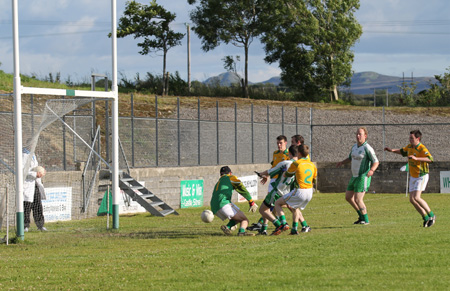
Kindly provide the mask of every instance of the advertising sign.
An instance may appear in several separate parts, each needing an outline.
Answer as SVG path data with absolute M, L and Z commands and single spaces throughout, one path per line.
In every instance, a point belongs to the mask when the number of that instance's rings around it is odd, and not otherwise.
M 195 207 L 199 207 L 203 206 L 203 180 L 185 180 L 181 181 L 180 202 L 180 207 L 182 208 Z
M 46 200 L 42 200 L 43 210 L 46 223 L 47 222 L 60 221 L 71 220 L 72 200 L 72 187 L 57 187 L 55 188 L 45 188 Z
M 251 175 L 253 176 L 246 176 L 238 178 L 242 181 L 242 182 L 246 188 L 249 192 L 253 200 L 257 200 L 258 198 L 258 177 L 255 175 Z M 247 201 L 243 196 L 239 195 L 238 196 L 238 202 L 243 202 Z
M 450 171 L 441 171 L 440 174 L 440 193 L 450 193 Z

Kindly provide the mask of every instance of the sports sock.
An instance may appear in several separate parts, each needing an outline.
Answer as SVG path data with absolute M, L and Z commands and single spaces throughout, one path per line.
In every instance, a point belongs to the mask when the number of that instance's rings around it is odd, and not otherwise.
M 358 215 L 360 220 L 363 220 L 363 215 L 361 211 L 359 210 L 357 210 Z
M 428 215 L 424 215 L 423 218 L 424 221 L 428 221 L 429 220 L 429 216 Z
M 232 229 L 230 228 L 234 226 L 238 223 L 236 221 L 232 220 L 231 219 L 227 225 L 227 228 Z
M 305 219 L 303 222 L 301 222 L 302 227 L 307 227 L 308 225 Z
M 239 230 L 239 233 L 244 233 L 245 231 L 245 229 L 241 227 Z
M 268 224 L 263 224 L 261 230 L 262 231 L 266 231 L 268 228 Z
M 368 214 L 366 213 L 367 214 L 363 214 L 363 220 L 367 223 L 369 223 Z
M 262 217 L 258 220 L 258 224 L 263 225 L 264 221 L 264 218 Z
M 280 216 L 281 224 L 285 225 L 283 224 L 287 224 L 287 222 L 285 216 L 286 215 L 282 215 Z
M 298 222 L 293 222 L 292 229 L 293 230 L 295 230 L 296 231 L 298 227 Z
M 279 220 L 277 219 L 276 219 L 271 223 L 273 223 L 275 227 L 279 227 L 281 224 Z
M 434 218 L 434 214 L 433 211 L 429 211 L 431 212 L 427 215 L 432 218 L 433 216 Z

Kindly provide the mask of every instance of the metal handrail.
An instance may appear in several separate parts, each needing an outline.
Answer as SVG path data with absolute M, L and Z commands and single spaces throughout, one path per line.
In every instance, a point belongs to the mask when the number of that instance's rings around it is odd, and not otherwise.
M 95 136 L 92 143 L 91 149 L 82 174 L 83 201 L 82 212 L 86 212 L 87 206 L 90 200 L 91 194 L 92 196 L 93 187 L 99 171 L 101 162 L 99 159 L 97 162 L 97 164 L 95 168 L 93 177 L 90 180 L 88 189 L 86 189 L 86 177 L 87 169 L 88 169 L 91 162 L 91 160 L 94 164 L 96 155 L 94 154 L 93 153 L 96 142 L 99 142 L 98 143 L 100 147 L 100 137 L 99 139 L 100 131 L 100 126 L 98 126 L 97 129 Z
M 127 171 L 127 172 L 130 176 L 130 169 L 128 161 L 126 157 L 124 149 L 121 141 L 119 136 L 118 142 L 119 140 L 119 148 L 122 155 L 124 159 Z M 131 197 L 127 195 L 124 194 L 123 196 L 124 202 L 127 206 L 130 206 L 131 202 Z

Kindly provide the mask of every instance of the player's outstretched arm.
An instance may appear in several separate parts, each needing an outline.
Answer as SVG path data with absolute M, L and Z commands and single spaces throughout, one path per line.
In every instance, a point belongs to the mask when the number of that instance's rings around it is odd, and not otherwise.
M 399 149 L 392 149 L 388 147 L 385 147 L 384 150 L 390 152 L 398 154 L 401 154 L 401 150 Z
M 337 163 L 337 167 L 341 167 L 341 166 L 350 162 L 352 161 L 348 158 L 347 158 L 345 159 L 344 160 Z

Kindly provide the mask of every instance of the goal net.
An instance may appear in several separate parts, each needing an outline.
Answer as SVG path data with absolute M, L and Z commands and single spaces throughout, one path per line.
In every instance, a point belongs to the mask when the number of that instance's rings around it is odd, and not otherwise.
M 103 101 L 97 98 L 70 98 L 64 96 L 23 95 L 22 102 L 22 120 L 23 166 L 24 185 L 28 180 L 33 180 L 36 174 L 34 168 L 37 164 L 47 170 L 47 175 L 42 180 L 45 187 L 47 199 L 42 201 L 43 209 L 32 207 L 30 231 L 42 226 L 39 219 L 45 212 L 45 222 L 78 219 L 87 217 L 98 210 L 98 201 L 94 199 L 89 202 L 83 192 L 84 187 L 82 183 L 89 184 L 98 170 L 98 166 L 101 161 L 101 149 L 98 136 L 94 141 L 95 132 L 93 129 L 95 118 L 91 107 Z M 16 208 L 14 131 L 13 118 L 13 95 L 0 95 L 0 132 L 2 139 L 0 150 L 0 233 L 10 226 L 14 231 Z M 55 178 L 48 174 L 57 171 L 64 179 Z M 32 206 L 25 203 L 23 211 Z M 94 155 L 93 160 L 88 165 L 87 160 Z M 90 191 L 96 191 L 92 186 Z M 25 227 L 29 226 L 25 221 Z

